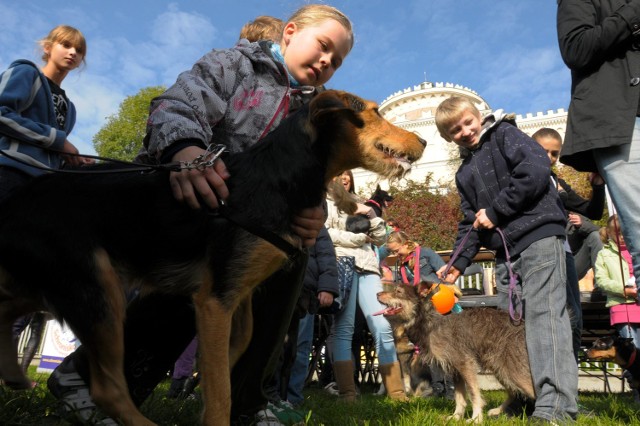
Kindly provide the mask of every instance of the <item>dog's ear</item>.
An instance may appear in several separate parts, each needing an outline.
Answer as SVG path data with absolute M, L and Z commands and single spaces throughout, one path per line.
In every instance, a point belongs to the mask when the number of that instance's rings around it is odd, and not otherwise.
M 346 119 L 355 126 L 360 128 L 364 126 L 364 121 L 357 115 L 364 110 L 365 106 L 362 100 L 353 95 L 343 92 L 328 90 L 317 95 L 311 102 L 309 107 L 310 111 L 311 122 L 317 127 L 321 126 L 324 124 L 336 126 L 336 118 Z

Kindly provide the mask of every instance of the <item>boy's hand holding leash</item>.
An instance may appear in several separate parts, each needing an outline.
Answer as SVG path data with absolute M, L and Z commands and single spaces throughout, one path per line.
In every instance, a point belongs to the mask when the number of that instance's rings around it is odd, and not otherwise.
M 474 221 L 473 228 L 478 229 L 493 229 L 495 226 L 486 214 L 486 209 L 480 209 L 476 214 L 476 220 Z

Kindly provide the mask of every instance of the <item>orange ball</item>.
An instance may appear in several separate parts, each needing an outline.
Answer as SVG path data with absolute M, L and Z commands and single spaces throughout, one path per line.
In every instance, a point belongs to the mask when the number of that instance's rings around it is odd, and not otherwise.
M 431 298 L 431 300 L 437 312 L 443 315 L 449 313 L 453 309 L 455 302 L 455 295 L 454 291 L 450 288 L 444 285 L 438 285 L 438 288 Z

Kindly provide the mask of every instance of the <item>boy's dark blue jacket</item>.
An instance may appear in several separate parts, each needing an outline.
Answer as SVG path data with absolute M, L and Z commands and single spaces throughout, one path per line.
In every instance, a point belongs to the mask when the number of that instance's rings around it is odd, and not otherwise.
M 515 122 L 509 122 L 500 110 L 484 119 L 484 128 L 479 147 L 469 153 L 463 161 L 456 175 L 456 185 L 461 198 L 461 209 L 464 217 L 459 224 L 456 248 L 474 222 L 476 212 L 484 208 L 488 217 L 505 234 L 510 257 L 515 257 L 535 241 L 552 236 L 565 237 L 566 214 L 557 192 L 550 179 L 550 161 L 541 146 L 515 126 Z M 461 272 L 465 270 L 481 246 L 497 251 L 498 258 L 504 259 L 504 251 L 501 237 L 496 230 L 481 230 L 472 232 L 454 265 Z

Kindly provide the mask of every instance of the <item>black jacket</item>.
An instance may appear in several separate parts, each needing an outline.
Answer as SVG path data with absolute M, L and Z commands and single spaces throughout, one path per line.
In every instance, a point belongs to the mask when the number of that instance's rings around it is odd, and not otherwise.
M 562 148 L 560 160 L 580 171 L 596 171 L 593 153 L 595 149 L 630 143 L 640 98 L 640 51 L 633 47 L 633 31 L 640 31 L 640 0 L 558 0 L 557 27 L 559 45 L 562 58 L 571 71 L 572 79 L 571 96 L 565 140 Z
M 459 232 L 456 247 L 472 225 L 477 211 L 484 208 L 490 220 L 505 233 L 510 256 L 515 257 L 532 243 L 546 237 L 565 235 L 566 215 L 556 190 L 550 179 L 550 167 L 548 157 L 540 145 L 512 124 L 505 122 L 496 112 L 494 123 L 483 133 L 480 146 L 464 159 L 456 175 L 456 184 L 460 195 L 463 218 L 458 227 Z M 494 230 L 471 231 L 471 235 L 454 266 L 462 272 L 467 267 L 481 246 L 496 250 L 499 257 L 504 258 L 504 251 L 500 235 Z
M 308 312 L 314 314 L 318 311 L 318 305 L 317 294 L 322 291 L 329 292 L 338 297 L 339 292 L 335 250 L 332 241 L 329 236 L 327 229 L 324 226 L 320 231 L 315 244 L 309 250 L 309 258 L 307 263 L 307 267 L 303 283 L 304 287 L 301 297 L 301 303 Z

